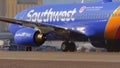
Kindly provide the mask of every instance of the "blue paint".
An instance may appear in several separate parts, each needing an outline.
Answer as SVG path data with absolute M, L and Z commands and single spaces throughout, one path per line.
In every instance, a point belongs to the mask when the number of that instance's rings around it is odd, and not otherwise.
M 34 35 L 36 32 L 37 31 L 31 28 L 21 28 L 23 29 L 19 29 L 15 34 L 14 39 L 17 44 L 24 45 L 35 45 L 34 36 Z
M 41 6 L 37 6 L 30 8 L 29 8 L 23 11 L 16 15 L 15 19 L 28 21 L 28 13 L 32 10 L 34 10 L 34 13 L 38 13 L 35 15 L 38 15 L 39 13 L 43 13 L 43 15 L 42 14 L 40 15 L 42 22 L 34 21 L 33 23 L 39 24 L 42 23 L 42 24 L 55 26 L 64 27 L 80 34 L 84 34 L 86 37 L 91 38 L 91 37 L 94 38 L 99 37 L 104 38 L 104 34 L 106 26 L 107 23 L 111 15 L 120 4 L 120 3 L 115 3 L 109 1 L 112 1 L 110 0 L 106 0 L 103 2 L 110 2 L 110 3 L 99 3 L 83 4 L 70 4 L 54 5 Z M 48 20 L 47 22 L 43 21 L 45 18 L 41 16 L 44 16 L 44 14 L 46 18 L 48 15 L 44 13 L 46 12 L 52 12 L 50 13 L 54 12 L 57 13 L 57 11 L 60 15 L 60 13 L 63 14 L 63 12 L 67 14 L 69 16 L 72 16 L 70 20 L 68 21 L 64 21 L 60 19 L 64 19 L 59 17 L 58 18 L 58 22 L 57 19 L 55 21 L 51 20 L 52 21 Z M 18 25 L 14 25 L 9 27 L 10 31 L 14 34 L 16 34 L 17 29 L 18 30 L 17 34 L 21 33 L 23 32 L 20 26 L 19 28 Z M 32 29 L 33 32 L 29 32 L 30 30 L 28 29 L 23 30 L 27 32 L 30 34 L 34 34 L 34 29 L 33 31 Z M 50 37 L 51 36 L 53 36 L 53 34 L 51 34 L 48 36 L 48 40 L 49 38 L 56 38 L 54 37 Z M 36 14 L 30 13 L 33 14 L 30 16 L 34 15 L 33 16 Z M 54 17 L 53 15 L 51 18 L 48 18 L 50 19 Z M 31 41 L 31 38 L 30 40 L 28 39 L 28 41 Z M 63 16 L 63 17 L 67 17 L 68 16 Z M 76 11 L 75 13 L 74 15 L 74 11 Z M 17 36 L 15 39 L 17 40 Z M 23 36 L 21 39 L 24 38 Z M 37 18 L 33 19 L 36 20 L 36 19 Z M 25 39 L 26 41 L 27 39 L 27 38 Z M 23 42 L 22 40 L 21 43 Z M 72 15 L 73 13 L 73 17 Z M 38 16 L 34 16 L 36 17 Z M 80 36 L 79 38 L 81 38 Z
M 106 2 L 104 3 L 108 2 L 112 2 L 112 0 L 103 0 L 103 2 Z

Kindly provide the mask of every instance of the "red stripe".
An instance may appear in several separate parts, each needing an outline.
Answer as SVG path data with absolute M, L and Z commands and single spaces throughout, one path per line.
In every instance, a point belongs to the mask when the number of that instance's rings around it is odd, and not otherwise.
M 116 33 L 116 37 L 115 35 L 116 39 L 120 39 L 120 25 Z

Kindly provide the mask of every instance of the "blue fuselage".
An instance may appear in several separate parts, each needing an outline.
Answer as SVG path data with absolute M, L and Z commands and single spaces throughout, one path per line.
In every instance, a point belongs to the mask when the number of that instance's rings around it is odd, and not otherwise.
M 106 26 L 110 18 L 113 14 L 114 11 L 119 7 L 120 3 L 116 3 L 110 2 L 112 3 L 99 3 L 83 4 L 71 4 L 65 5 L 67 4 L 61 5 L 52 5 L 42 6 L 38 6 L 30 8 L 27 9 L 23 11 L 18 14 L 17 14 L 15 18 L 19 20 L 22 20 L 31 21 L 35 23 L 36 23 L 40 24 L 39 23 L 55 26 L 63 27 L 73 30 L 77 32 L 82 32 L 87 36 L 89 37 L 90 36 L 94 34 L 96 36 L 98 36 L 104 38 L 104 37 Z M 82 28 L 84 29 L 81 29 Z

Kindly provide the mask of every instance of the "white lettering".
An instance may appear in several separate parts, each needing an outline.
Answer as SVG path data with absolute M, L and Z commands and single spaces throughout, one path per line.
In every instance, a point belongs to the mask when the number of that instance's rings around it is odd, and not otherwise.
M 35 12 L 33 11 L 35 10 L 32 10 L 28 12 L 27 16 L 27 18 L 28 16 L 27 21 L 31 21 L 31 17 L 32 19 L 31 13 Z
M 31 34 L 27 33 L 20 33 L 22 34 L 17 34 L 14 36 L 22 36 L 31 37 Z
M 38 23 L 45 22 L 54 22 L 63 21 L 61 22 L 70 21 L 74 21 L 75 19 L 75 14 L 77 11 L 75 7 L 73 10 L 65 11 L 53 11 L 53 10 L 51 7 L 48 11 L 48 9 L 42 12 L 38 12 L 34 10 L 30 10 L 27 15 L 27 21 L 38 22 Z
M 36 11 L 32 16 L 32 22 L 36 22 L 38 13 Z

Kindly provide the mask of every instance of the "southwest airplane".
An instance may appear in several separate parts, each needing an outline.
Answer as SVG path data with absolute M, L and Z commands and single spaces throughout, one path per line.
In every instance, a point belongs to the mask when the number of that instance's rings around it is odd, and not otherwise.
M 31 50 L 31 47 L 39 46 L 43 44 L 46 40 L 64 40 L 64 41 L 61 46 L 61 50 L 65 52 L 68 51 L 72 52 L 75 51 L 76 51 L 76 46 L 74 42 L 75 41 L 87 41 L 91 42 L 92 45 L 96 47 L 105 48 L 109 51 L 111 52 L 112 51 L 119 52 L 120 50 L 120 8 L 120 3 L 111 2 L 113 1 L 111 0 L 104 0 L 103 2 L 93 3 L 74 4 L 67 4 L 55 5 L 37 6 L 29 8 L 26 9 L 17 14 L 15 18 L 14 19 L 2 17 L 0 17 L 0 21 L 2 21 L 10 23 L 9 28 L 10 32 L 14 35 L 14 40 L 17 44 L 21 45 L 25 45 L 27 50 Z

